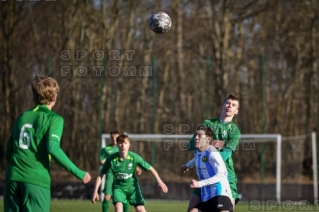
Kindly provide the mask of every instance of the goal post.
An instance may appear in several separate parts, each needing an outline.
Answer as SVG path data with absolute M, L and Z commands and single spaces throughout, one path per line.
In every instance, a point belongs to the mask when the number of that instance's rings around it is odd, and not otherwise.
M 317 162 L 317 146 L 316 133 L 314 132 L 313 131 L 311 135 L 312 145 L 312 160 L 313 166 L 312 164 L 313 174 L 313 184 L 314 196 L 314 200 L 315 202 L 318 201 L 318 177 L 317 173 L 318 169 Z
M 155 158 L 155 166 L 165 172 L 164 177 L 170 176 L 170 167 L 178 166 L 188 161 L 192 156 L 188 151 L 180 151 L 182 150 L 186 150 L 188 142 L 193 135 L 189 134 L 128 134 L 131 144 L 130 150 L 139 154 L 147 161 L 151 162 L 151 158 Z M 265 148 L 270 154 L 266 160 L 266 163 L 273 163 L 274 171 L 274 192 L 269 194 L 267 190 L 265 195 L 271 195 L 277 203 L 281 203 L 287 192 L 282 193 L 282 183 L 285 176 L 281 176 L 284 169 L 286 175 L 289 174 L 292 164 L 287 165 L 287 161 L 282 160 L 289 160 L 289 151 L 291 150 L 285 149 L 283 151 L 283 142 L 285 143 L 284 148 L 288 145 L 300 144 L 305 137 L 300 136 L 288 137 L 282 137 L 281 134 L 242 134 L 238 148 L 234 156 L 241 157 L 239 154 L 244 154 L 244 157 L 250 157 L 250 154 L 261 154 L 254 148 L 263 143 L 268 144 Z M 318 197 L 317 180 L 317 159 L 316 134 L 312 132 L 310 142 L 307 141 L 311 147 L 312 155 L 312 161 L 313 171 L 312 175 L 313 181 L 313 196 L 316 201 Z M 101 134 L 101 148 L 104 148 L 109 142 L 109 134 Z M 298 159 L 298 170 L 291 170 L 297 172 L 303 172 L 299 170 L 303 165 Z M 172 175 L 177 178 L 178 178 L 179 182 L 183 182 L 183 177 Z M 153 148 L 155 144 L 156 158 L 154 155 Z M 101 192 L 104 187 L 104 179 L 101 186 Z M 236 166 L 237 160 L 235 159 L 234 165 Z M 296 174 L 296 176 L 302 175 L 302 173 Z M 254 151 L 248 151 L 246 150 L 254 149 Z M 298 145 L 294 151 L 298 149 Z M 269 159 L 273 153 L 273 157 Z M 269 173 L 269 168 L 267 170 Z

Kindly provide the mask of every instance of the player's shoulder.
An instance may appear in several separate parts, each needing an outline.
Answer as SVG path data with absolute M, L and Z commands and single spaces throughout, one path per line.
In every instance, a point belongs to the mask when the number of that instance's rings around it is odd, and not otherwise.
M 213 152 L 217 152 L 218 154 L 218 150 L 214 147 L 215 146 L 209 145 L 207 149 L 204 151 Z
M 35 115 L 41 117 L 41 119 L 48 119 L 53 120 L 57 122 L 63 122 L 64 120 L 62 116 L 51 110 L 45 105 L 43 104 L 39 104 L 27 110 L 26 110 L 19 115 L 18 118 L 23 117 L 25 118 L 30 117 L 34 117 Z
M 113 160 L 119 158 L 119 154 L 120 153 L 116 152 L 111 154 L 107 157 L 107 160 Z
M 137 159 L 143 158 L 138 154 L 134 152 L 130 151 L 129 150 L 127 158 L 132 160 Z
M 210 127 L 219 123 L 219 118 L 212 118 L 210 119 L 205 119 L 203 123 L 203 125 Z
M 46 105 L 40 104 L 41 105 L 37 105 L 34 109 L 33 107 L 32 111 L 37 112 L 37 111 L 42 113 L 42 114 L 48 118 L 58 122 L 63 122 L 64 120 L 62 116 L 53 111 L 49 109 Z
M 229 122 L 227 125 L 228 129 L 232 132 L 238 134 L 240 134 L 240 131 L 237 125 L 233 122 Z
M 107 150 L 114 148 L 113 147 L 113 145 L 109 144 L 107 146 L 106 145 L 104 149 Z

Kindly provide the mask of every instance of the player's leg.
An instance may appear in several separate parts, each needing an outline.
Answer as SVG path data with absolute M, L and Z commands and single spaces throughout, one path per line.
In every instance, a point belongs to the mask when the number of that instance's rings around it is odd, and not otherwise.
M 113 175 L 111 171 L 108 171 L 106 175 L 105 176 L 105 187 L 103 191 L 104 195 L 104 199 L 102 203 L 102 212 L 107 212 L 109 208 L 110 203 L 112 195 L 112 189 L 113 179 Z
M 203 212 L 198 209 L 196 208 L 194 208 L 189 211 L 191 212 Z
M 131 206 L 132 204 L 135 208 L 136 212 L 146 212 L 145 205 L 144 207 L 145 201 L 143 197 L 142 193 L 139 186 L 137 185 L 129 190 L 128 191 L 127 195 L 127 199 L 129 202 Z
M 237 180 L 235 182 L 231 181 L 229 181 L 229 183 L 233 199 L 232 197 L 231 200 L 231 201 L 233 205 L 233 210 L 235 210 L 235 205 L 239 202 L 239 198 L 236 184 Z
M 189 201 L 189 203 L 187 211 L 191 211 L 191 209 L 192 209 L 198 204 L 201 202 L 201 189 L 199 188 L 195 188 L 192 193 L 191 197 Z
M 117 202 L 114 204 L 115 210 L 115 212 L 123 212 L 123 203 L 121 202 Z
M 128 203 L 126 194 L 126 190 L 125 192 L 124 190 L 119 188 L 115 188 L 113 191 L 113 195 L 112 198 L 115 209 L 115 212 L 123 212 L 123 205 Z
M 6 181 L 4 185 L 4 212 L 11 212 L 20 211 L 20 207 L 21 201 L 19 197 L 18 186 L 18 182 L 14 181 Z
M 228 172 L 228 178 L 230 187 L 232 194 L 232 202 L 235 209 L 235 205 L 239 202 L 239 197 L 237 189 L 237 179 L 234 168 L 233 163 L 232 157 L 230 157 L 226 160 L 225 164 Z
M 234 207 L 230 198 L 226 196 L 219 196 L 217 197 L 217 201 L 214 206 L 214 207 L 218 209 L 217 211 L 224 212 L 234 212 L 233 207 Z
M 225 196 L 216 196 L 212 198 L 206 201 L 207 202 L 202 202 L 194 207 L 191 211 L 192 212 L 229 212 L 233 212 L 233 206 L 229 197 Z
M 32 184 L 19 182 L 19 191 L 21 195 L 22 199 L 21 206 L 22 211 L 30 211 L 34 212 L 39 211 L 50 211 L 51 192 L 49 188 L 44 188 L 44 187 Z

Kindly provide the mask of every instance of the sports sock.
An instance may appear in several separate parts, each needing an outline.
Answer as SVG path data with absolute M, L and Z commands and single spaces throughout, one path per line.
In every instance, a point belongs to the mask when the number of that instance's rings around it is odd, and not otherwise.
M 102 202 L 102 212 L 108 212 L 109 205 L 109 201 L 105 200 Z
M 131 205 L 127 202 L 125 205 L 123 202 L 123 212 L 129 212 L 130 206 Z

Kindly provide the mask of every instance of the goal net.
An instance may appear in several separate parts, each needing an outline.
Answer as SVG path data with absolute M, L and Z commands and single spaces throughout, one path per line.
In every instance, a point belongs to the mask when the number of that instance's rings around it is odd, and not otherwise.
M 240 142 L 236 151 L 233 155 L 234 164 L 238 181 L 238 191 L 243 201 L 274 201 L 278 203 L 282 201 L 290 200 L 294 201 L 308 199 L 311 201 L 317 200 L 316 178 L 316 170 L 311 167 L 317 167 L 315 133 L 291 137 L 283 137 L 279 134 L 242 134 Z M 191 191 L 188 187 L 189 180 L 197 176 L 195 170 L 191 169 L 187 174 L 183 175 L 179 173 L 179 167 L 189 161 L 193 157 L 193 153 L 187 150 L 189 140 L 193 136 L 189 134 L 179 135 L 145 134 L 128 134 L 131 144 L 130 150 L 139 154 L 158 171 L 163 181 L 169 184 L 171 189 L 169 193 L 171 199 L 189 199 Z M 142 185 L 151 183 L 155 180 L 149 172 L 144 172 L 139 178 Z M 101 149 L 110 143 L 109 134 L 103 134 L 101 141 Z M 148 193 L 143 190 L 143 194 L 147 197 Z M 104 179 L 102 182 L 102 188 L 104 188 Z M 154 198 L 150 193 L 149 198 Z M 310 194 L 311 198 L 305 198 Z

